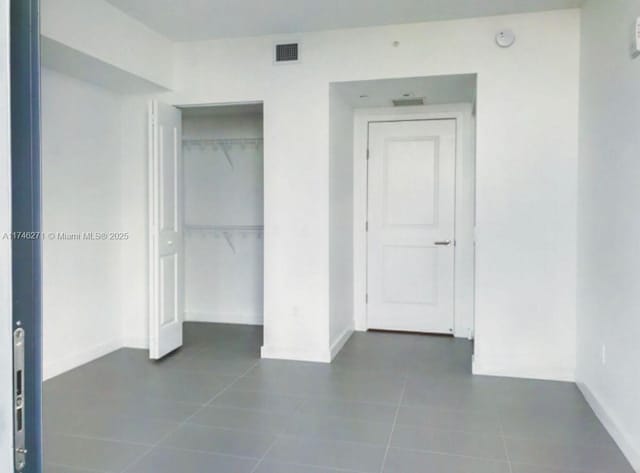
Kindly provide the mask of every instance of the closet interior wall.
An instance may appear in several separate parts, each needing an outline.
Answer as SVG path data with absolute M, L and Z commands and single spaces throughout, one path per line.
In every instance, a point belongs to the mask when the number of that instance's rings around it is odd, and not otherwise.
M 192 321 L 259 325 L 263 323 L 263 122 L 261 106 L 247 105 L 183 110 L 184 214 L 185 276 L 185 320 Z

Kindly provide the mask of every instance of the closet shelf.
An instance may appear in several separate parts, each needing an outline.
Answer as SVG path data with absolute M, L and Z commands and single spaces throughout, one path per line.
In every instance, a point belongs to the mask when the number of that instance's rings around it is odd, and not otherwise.
M 249 146 L 254 147 L 259 150 L 263 142 L 263 138 L 242 138 L 238 139 L 183 139 L 183 148 L 199 148 L 204 151 L 206 148 L 210 148 L 214 150 L 221 149 L 228 163 L 232 170 L 235 169 L 234 162 L 231 156 L 231 151 L 234 146 L 238 146 L 243 149 Z
M 257 238 L 261 239 L 263 234 L 264 226 L 232 225 L 184 225 L 184 229 L 188 232 L 193 233 L 197 233 L 205 236 L 214 234 L 217 238 L 219 235 L 223 237 L 234 254 L 237 252 L 235 241 L 236 237 L 234 236 L 239 234 L 245 239 L 247 234 L 256 234 Z

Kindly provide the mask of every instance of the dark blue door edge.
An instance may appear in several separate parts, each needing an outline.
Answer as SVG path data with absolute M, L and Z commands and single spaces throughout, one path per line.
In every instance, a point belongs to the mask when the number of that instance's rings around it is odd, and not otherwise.
M 24 328 L 24 355 L 23 392 L 24 396 L 23 425 L 25 437 L 26 462 L 20 473 L 42 473 L 42 426 L 41 403 L 42 379 L 41 242 L 39 237 L 41 230 L 41 176 L 40 153 L 40 45 L 39 0 L 10 0 L 11 78 L 11 107 L 12 227 L 13 237 L 12 248 L 13 330 Z

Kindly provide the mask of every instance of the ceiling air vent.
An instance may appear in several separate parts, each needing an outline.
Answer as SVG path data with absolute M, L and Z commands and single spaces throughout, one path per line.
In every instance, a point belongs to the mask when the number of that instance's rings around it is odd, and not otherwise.
M 394 106 L 398 107 L 399 106 L 420 106 L 424 105 L 424 98 L 404 98 L 402 99 L 395 99 L 392 101 Z
M 275 63 L 290 63 L 299 61 L 299 43 L 288 43 L 286 44 L 276 44 L 275 49 Z

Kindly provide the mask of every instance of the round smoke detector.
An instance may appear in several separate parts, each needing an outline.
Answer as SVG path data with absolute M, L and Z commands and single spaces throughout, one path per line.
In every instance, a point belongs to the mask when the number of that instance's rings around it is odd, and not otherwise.
M 496 36 L 496 41 L 497 45 L 503 48 L 507 48 L 513 45 L 516 39 L 515 35 L 513 31 L 509 29 L 505 29 L 498 32 Z

